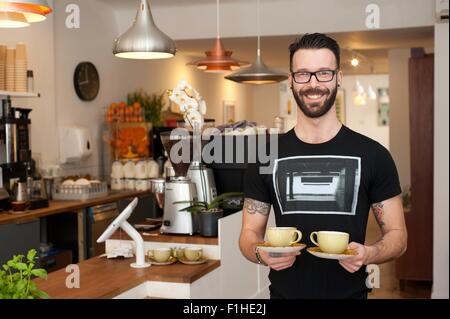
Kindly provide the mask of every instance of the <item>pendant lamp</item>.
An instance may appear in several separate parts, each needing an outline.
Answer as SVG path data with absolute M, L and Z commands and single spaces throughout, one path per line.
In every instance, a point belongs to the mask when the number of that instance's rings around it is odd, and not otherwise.
M 23 14 L 22 13 L 14 12 L 1 12 L 0 10 L 0 28 L 18 28 L 27 27 L 30 25 Z
M 0 13 L 21 13 L 28 23 L 33 23 L 43 21 L 46 19 L 46 15 L 50 14 L 53 11 L 46 0 L 0 0 Z M 17 21 L 17 16 L 15 17 L 11 17 L 11 22 Z M 6 17 L 0 17 L 0 20 L 4 21 L 8 21 Z
M 225 79 L 240 83 L 251 84 L 268 84 L 275 83 L 283 81 L 287 79 L 287 75 L 283 73 L 272 70 L 267 67 L 262 60 L 261 56 L 260 43 L 260 4 L 259 0 L 257 0 L 257 10 L 258 42 L 257 57 L 255 63 L 249 68 L 243 69 L 225 77 Z
M 223 45 L 220 38 L 220 23 L 219 4 L 219 0 L 217 0 L 217 36 L 213 50 L 205 52 L 206 56 L 205 58 L 192 62 L 191 62 L 186 65 L 198 67 L 197 68 L 206 72 L 217 73 L 232 71 L 240 69 L 242 67 L 250 65 L 248 62 L 239 61 L 232 58 L 232 51 L 228 51 L 224 49 Z
M 170 58 L 174 56 L 176 52 L 176 47 L 174 41 L 159 29 L 155 24 L 148 1 L 146 0 L 141 0 L 134 23 L 125 33 L 115 40 L 113 52 L 116 57 L 130 59 L 159 59 Z

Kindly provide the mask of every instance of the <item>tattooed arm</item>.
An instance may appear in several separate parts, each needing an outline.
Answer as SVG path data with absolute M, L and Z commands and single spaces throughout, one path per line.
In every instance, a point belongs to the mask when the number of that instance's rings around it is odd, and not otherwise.
M 380 264 L 399 257 L 406 251 L 407 245 L 407 234 L 402 203 L 400 196 L 398 196 L 391 199 L 378 203 L 372 204 L 372 209 L 376 220 L 382 232 L 382 239 L 375 244 L 371 246 L 371 252 L 369 255 L 367 264 Z
M 381 264 L 399 257 L 406 251 L 407 243 L 407 232 L 404 218 L 404 214 L 400 196 L 398 196 L 379 203 L 374 203 L 372 206 L 373 213 L 382 233 L 382 239 L 373 245 L 367 246 L 357 243 L 350 243 L 349 248 L 358 250 L 358 256 L 339 262 L 343 267 L 350 272 L 354 272 L 364 265 L 375 264 Z
M 241 251 L 246 258 L 254 263 L 258 262 L 255 255 L 255 250 L 256 244 L 263 242 L 271 205 L 267 203 L 259 201 L 249 198 L 245 198 L 243 210 L 243 220 L 239 243 Z

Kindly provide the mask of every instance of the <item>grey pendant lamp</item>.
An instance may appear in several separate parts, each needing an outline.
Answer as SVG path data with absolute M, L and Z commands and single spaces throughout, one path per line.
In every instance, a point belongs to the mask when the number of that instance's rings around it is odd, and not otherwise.
M 225 77 L 225 79 L 240 83 L 249 84 L 268 84 L 275 83 L 283 81 L 287 79 L 287 75 L 284 73 L 269 69 L 264 63 L 261 57 L 260 42 L 260 30 L 259 32 L 260 24 L 260 4 L 259 0 L 257 0 L 257 8 L 258 42 L 257 57 L 255 62 L 248 68 L 240 70 Z
M 176 52 L 176 47 L 174 41 L 160 30 L 155 24 L 148 1 L 146 0 L 141 0 L 134 24 L 125 33 L 115 40 L 113 52 L 115 56 L 128 59 L 159 59 L 170 58 L 174 56 Z

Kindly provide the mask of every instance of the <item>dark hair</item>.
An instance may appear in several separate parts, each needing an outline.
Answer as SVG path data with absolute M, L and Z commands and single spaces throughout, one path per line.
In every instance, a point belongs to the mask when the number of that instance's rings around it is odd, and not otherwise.
M 340 49 L 339 45 L 333 38 L 329 37 L 325 34 L 317 33 L 307 34 L 301 37 L 296 39 L 296 41 L 289 46 L 290 54 L 290 69 L 292 72 L 292 63 L 294 54 L 300 49 L 328 49 L 332 51 L 335 56 L 337 64 L 337 68 L 340 68 Z

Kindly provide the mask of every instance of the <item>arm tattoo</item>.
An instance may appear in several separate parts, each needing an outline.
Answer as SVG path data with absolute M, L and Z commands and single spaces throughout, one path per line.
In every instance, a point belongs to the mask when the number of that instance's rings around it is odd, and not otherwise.
M 380 203 L 376 203 L 372 205 L 373 210 L 375 218 L 377 222 L 381 229 L 385 224 L 383 220 L 384 210 L 384 208 L 383 210 L 384 205 L 381 201 Z
M 244 204 L 244 208 L 246 209 L 249 214 L 253 214 L 257 213 L 261 214 L 265 216 L 269 215 L 271 205 L 267 203 L 248 198 L 245 198 Z

